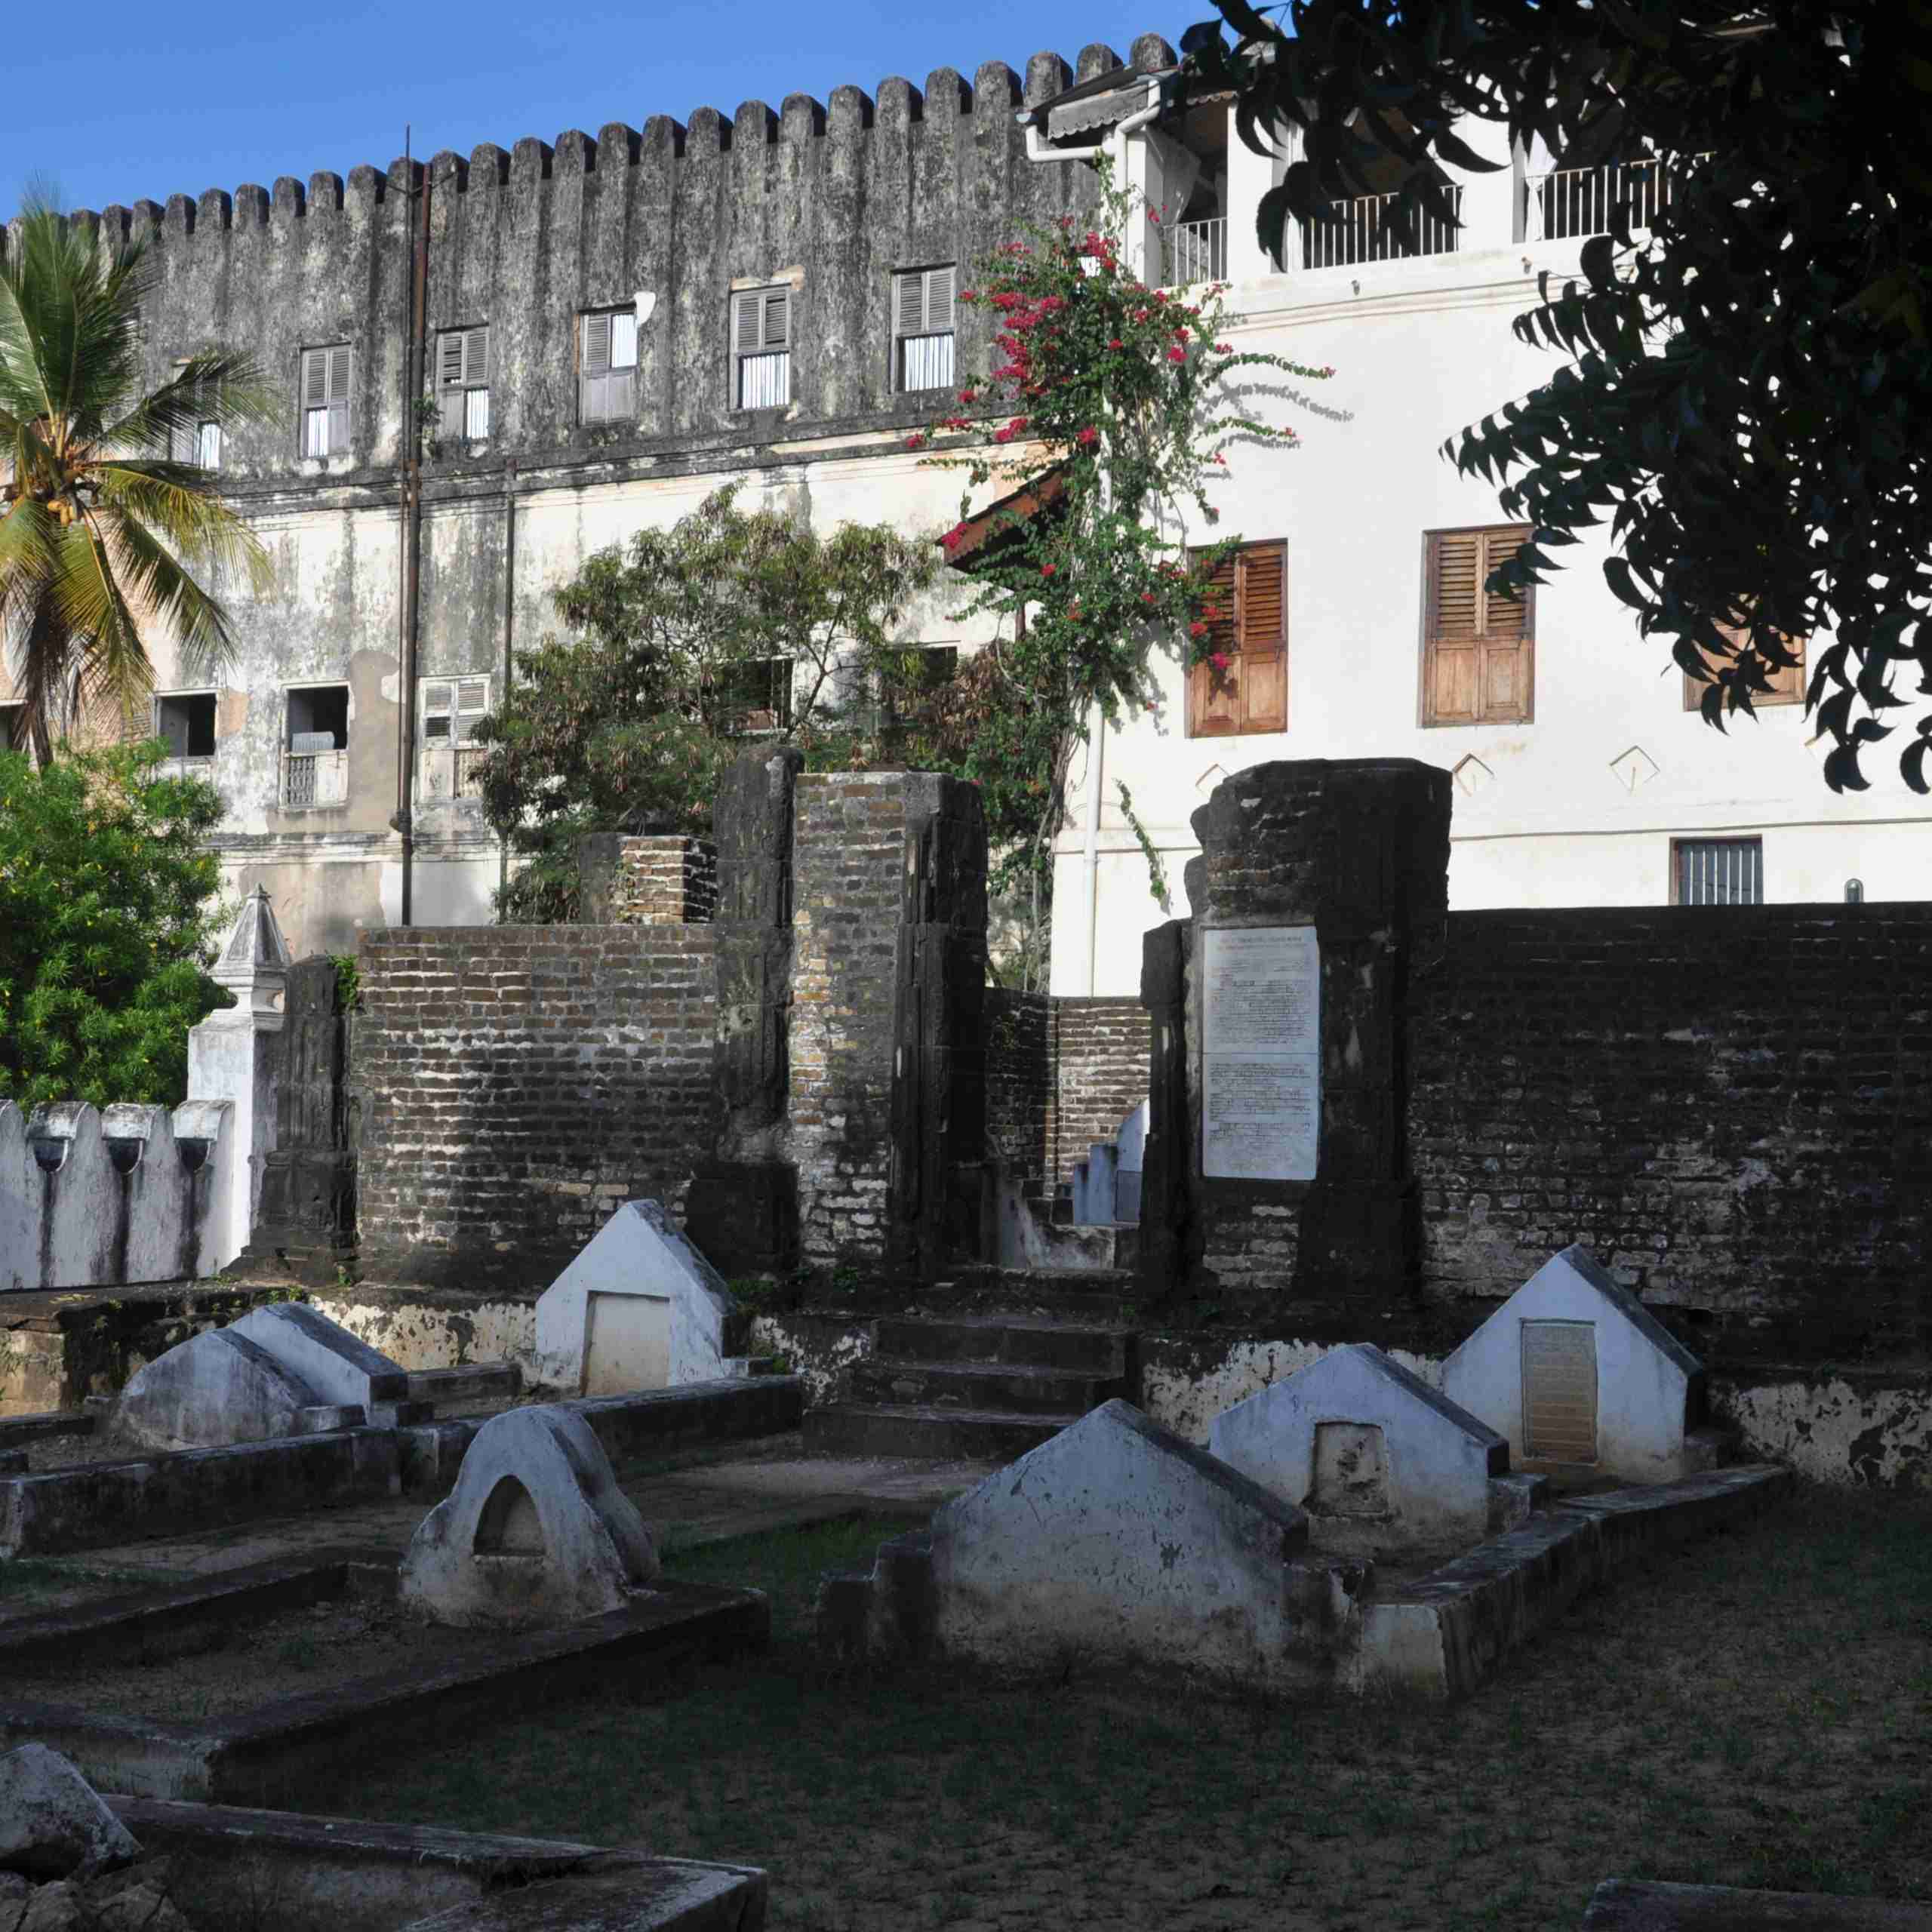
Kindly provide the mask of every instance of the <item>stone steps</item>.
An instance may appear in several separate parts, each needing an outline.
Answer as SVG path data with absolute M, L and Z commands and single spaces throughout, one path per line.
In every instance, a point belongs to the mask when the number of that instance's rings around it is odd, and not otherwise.
M 851 1402 L 814 1408 L 806 1417 L 804 1436 L 808 1448 L 856 1454 L 934 1460 L 1008 1461 L 1041 1444 L 1079 1418 L 1073 1414 L 1050 1416 L 966 1411 L 957 1408 L 876 1404 Z
M 841 1452 L 944 1460 L 1011 1460 L 1037 1446 L 1105 1401 L 1131 1391 L 1133 1331 L 1032 1317 L 958 1315 L 938 1317 L 881 1316 L 874 1324 L 873 1350 L 849 1371 L 847 1400 L 809 1411 L 804 1423 L 808 1446 Z
M 1036 1415 L 1078 1415 L 1124 1389 L 1124 1378 L 1091 1375 L 1050 1367 L 972 1361 L 910 1360 L 875 1355 L 854 1364 L 851 1377 L 852 1399 L 866 1404 Z

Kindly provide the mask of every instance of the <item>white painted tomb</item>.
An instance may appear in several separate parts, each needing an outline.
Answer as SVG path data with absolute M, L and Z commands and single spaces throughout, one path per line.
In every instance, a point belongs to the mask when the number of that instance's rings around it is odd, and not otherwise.
M 399 1567 L 399 1601 L 432 1622 L 456 1626 L 512 1627 L 571 1623 L 624 1608 L 660 1576 L 660 1561 L 647 1527 L 618 1486 L 607 1456 L 589 1423 L 571 1410 L 547 1405 L 515 1409 L 488 1420 L 469 1444 L 452 1494 L 424 1517 Z
M 1494 1480 L 1509 1474 L 1509 1446 L 1500 1434 L 1370 1343 L 1337 1346 L 1306 1367 L 1220 1414 L 1210 1426 L 1211 1453 L 1311 1515 L 1318 1542 L 1352 1547 L 1475 1544 L 1491 1533 Z
M 1714 1443 L 1694 1431 L 1702 1410 L 1703 1364 L 1580 1245 L 1572 1245 L 1547 1262 L 1448 1358 L 1443 1368 L 1443 1392 L 1503 1434 L 1518 1468 L 1586 1466 L 1631 1483 L 1672 1481 L 1712 1466 Z
M 726 1357 L 726 1328 L 736 1306 L 721 1276 L 674 1225 L 657 1201 L 635 1200 L 623 1204 L 540 1299 L 536 1307 L 535 1380 L 542 1386 L 583 1395 L 604 1395 L 711 1380 L 742 1371 L 743 1364 Z
M 1116 1398 L 943 1507 L 932 1518 L 932 1635 L 940 1651 L 1007 1669 L 1164 1667 L 1263 1687 L 1306 1686 L 1355 1613 L 1329 1566 L 1298 1561 L 1308 1540 L 1307 1520 L 1301 1511 Z
M 318 1392 L 318 1401 L 362 1407 L 370 1423 L 389 1425 L 397 1420 L 396 1407 L 408 1400 L 407 1371 L 306 1303 L 289 1302 L 260 1304 L 230 1325 L 229 1332 L 248 1339 Z
M 140 1447 L 165 1451 L 225 1446 L 360 1425 L 368 1419 L 360 1407 L 339 1405 L 246 1336 L 232 1328 L 207 1330 L 168 1350 L 131 1376 L 116 1402 L 111 1426 L 114 1435 Z

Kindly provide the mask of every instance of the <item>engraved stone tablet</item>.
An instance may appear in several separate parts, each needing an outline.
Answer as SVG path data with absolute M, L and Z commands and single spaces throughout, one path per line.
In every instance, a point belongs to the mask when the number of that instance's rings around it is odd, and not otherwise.
M 1320 1119 L 1319 1069 L 1320 954 L 1313 927 L 1206 930 L 1203 945 L 1203 1173 L 1208 1177 L 1311 1181 L 1316 1175 Z
M 1597 1373 L 1594 1323 L 1587 1321 L 1524 1321 L 1521 1325 L 1525 1455 L 1531 1460 L 1580 1463 L 1597 1461 Z

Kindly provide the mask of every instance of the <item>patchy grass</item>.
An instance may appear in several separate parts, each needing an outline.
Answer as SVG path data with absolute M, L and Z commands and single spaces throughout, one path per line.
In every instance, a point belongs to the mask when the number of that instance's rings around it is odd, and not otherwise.
M 1551 1928 L 1576 1926 L 1594 1884 L 1610 1875 L 1932 1898 L 1932 1500 L 1809 1490 L 1783 1513 L 1695 1546 L 1579 1606 L 1472 1699 L 1443 1709 L 1334 1700 L 1278 1706 L 1214 1700 L 1170 1686 L 998 1685 L 934 1673 L 897 1681 L 827 1674 L 806 1641 L 818 1574 L 866 1564 L 892 1524 L 841 1524 L 704 1547 L 672 1558 L 678 1577 L 755 1584 L 773 1593 L 775 1644 L 768 1659 L 703 1674 L 678 1700 L 640 1706 L 588 1700 L 433 1750 L 345 1758 L 343 1777 L 300 1801 L 342 1813 L 648 1846 L 669 1854 L 749 1861 L 771 1869 L 775 1924 L 837 1932 L 1082 1924 L 1172 1927 Z
M 0 1561 L 0 1611 L 8 1616 L 30 1615 L 80 1595 L 99 1596 L 103 1584 L 128 1590 L 156 1588 L 190 1580 L 194 1572 L 181 1569 L 140 1567 L 94 1562 L 85 1558 L 25 1558 Z

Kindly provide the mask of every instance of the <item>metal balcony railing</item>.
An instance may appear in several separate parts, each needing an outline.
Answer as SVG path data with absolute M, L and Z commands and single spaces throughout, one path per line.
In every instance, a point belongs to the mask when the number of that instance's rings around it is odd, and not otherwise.
M 1647 229 L 1671 198 L 1686 163 L 1672 157 L 1651 158 L 1606 163 L 1594 168 L 1557 170 L 1530 175 L 1524 179 L 1524 235 L 1527 241 L 1576 239 L 1610 232 L 1611 213 L 1620 203 L 1626 205 L 1631 228 Z
M 1174 287 L 1225 279 L 1228 273 L 1227 221 L 1223 217 L 1177 224 L 1164 232 L 1165 285 Z
M 1460 228 L 1426 211 L 1418 211 L 1414 239 L 1406 238 L 1390 212 L 1397 196 L 1389 193 L 1331 203 L 1333 222 L 1304 221 L 1300 224 L 1303 266 L 1309 269 L 1346 266 L 1454 251 L 1457 247 Z M 1462 189 L 1458 185 L 1447 189 L 1458 217 L 1460 213 Z

